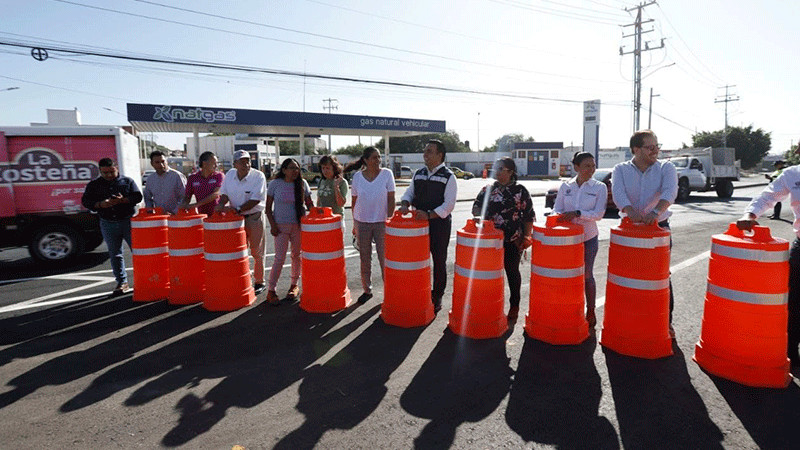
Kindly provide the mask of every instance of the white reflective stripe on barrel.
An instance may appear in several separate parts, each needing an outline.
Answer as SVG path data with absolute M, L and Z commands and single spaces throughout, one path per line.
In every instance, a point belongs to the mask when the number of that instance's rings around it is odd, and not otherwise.
M 399 228 L 387 226 L 385 230 L 385 234 L 388 235 L 402 237 L 410 237 L 427 236 L 429 233 L 428 227 L 410 228 Z
M 637 238 L 625 236 L 622 236 L 612 233 L 610 239 L 611 243 L 627 247 L 636 248 L 650 249 L 658 247 L 668 247 L 670 240 L 669 236 L 647 238 Z
M 717 243 L 712 243 L 711 253 L 731 258 L 759 262 L 784 262 L 788 261 L 789 253 L 788 249 L 775 251 L 754 249 L 749 249 L 725 246 Z
M 430 258 L 422 261 L 410 262 L 401 262 L 385 259 L 384 264 L 385 267 L 395 270 L 407 271 L 411 271 L 424 269 L 430 266 Z
M 330 223 L 312 224 L 301 223 L 301 231 L 308 232 L 325 232 L 329 231 L 340 230 L 342 226 L 340 221 Z
M 648 290 L 652 291 L 666 289 L 669 287 L 669 278 L 660 280 L 643 280 L 623 277 L 608 273 L 607 281 L 619 286 L 633 289 L 644 290 Z
M 479 247 L 480 248 L 493 248 L 498 249 L 502 248 L 502 239 L 492 238 L 494 239 L 469 238 L 467 237 L 457 236 L 457 245 L 461 245 L 473 248 Z
M 131 220 L 131 228 L 150 228 L 167 227 L 167 219 L 166 219 L 146 220 Z
M 459 275 L 470 279 L 485 280 L 490 280 L 500 278 L 502 278 L 503 274 L 503 270 L 487 271 L 473 270 L 455 265 L 455 273 Z
M 583 265 L 579 267 L 570 269 L 557 269 L 538 266 L 531 264 L 531 273 L 544 277 L 564 279 L 584 276 L 585 272 Z
M 302 258 L 308 260 L 330 260 L 343 257 L 344 253 L 343 249 L 331 252 L 319 253 L 315 253 L 304 251 L 300 254 Z
M 237 260 L 245 258 L 248 258 L 248 253 L 246 249 L 244 250 L 235 252 L 227 253 L 211 253 L 205 252 L 204 255 L 205 260 L 210 261 L 226 261 Z
M 533 232 L 533 239 L 540 242 L 545 245 L 556 246 L 564 246 L 575 245 L 579 244 L 583 242 L 583 234 L 576 235 L 572 236 L 548 236 L 540 232 Z
M 754 293 L 734 290 L 725 288 L 708 283 L 707 286 L 707 292 L 715 296 L 736 302 L 760 305 L 780 305 L 787 304 L 788 300 L 788 293 L 776 294 Z
M 132 255 L 139 256 L 144 256 L 153 255 L 164 254 L 168 253 L 168 247 L 164 246 L 164 247 L 140 248 L 132 248 Z
M 195 247 L 197 248 L 181 249 L 169 249 L 169 255 L 172 256 L 179 257 L 199 255 L 204 253 L 204 247 Z
M 183 220 L 169 220 L 169 228 L 188 228 L 203 225 L 203 218 L 195 218 L 197 219 Z
M 243 219 L 239 220 L 224 222 L 203 222 L 204 229 L 209 230 L 229 230 L 243 228 L 244 226 L 244 220 Z

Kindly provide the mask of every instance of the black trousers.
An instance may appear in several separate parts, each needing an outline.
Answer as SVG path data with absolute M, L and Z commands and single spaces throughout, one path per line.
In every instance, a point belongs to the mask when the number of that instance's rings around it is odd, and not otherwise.
M 429 220 L 429 229 L 430 251 L 432 256 L 433 268 L 432 299 L 434 302 L 442 297 L 446 288 L 447 278 L 447 269 L 446 265 L 448 249 L 452 224 L 452 215 L 446 218 Z
M 674 307 L 674 301 L 673 290 L 671 280 L 671 276 L 670 274 L 669 283 L 669 321 L 670 327 L 672 324 L 672 319 Z M 664 221 L 657 223 L 660 227 L 671 231 L 668 219 Z M 672 236 L 670 233 L 670 252 L 672 248 Z
M 790 272 L 788 298 L 788 355 L 794 360 L 798 359 L 798 347 L 800 344 L 800 239 L 796 238 L 791 247 L 789 258 Z
M 509 285 L 510 295 L 509 301 L 510 303 L 510 307 L 519 307 L 520 303 L 521 277 L 519 265 L 520 265 L 521 255 L 519 248 L 514 242 L 504 241 L 504 267 Z

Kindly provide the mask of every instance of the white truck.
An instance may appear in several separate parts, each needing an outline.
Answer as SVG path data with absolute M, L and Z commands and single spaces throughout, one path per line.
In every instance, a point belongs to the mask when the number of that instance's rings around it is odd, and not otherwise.
M 681 202 L 688 200 L 691 191 L 702 192 L 715 190 L 719 198 L 727 199 L 731 197 L 734 190 L 733 181 L 739 181 L 739 166 L 735 159 L 735 148 L 714 148 L 709 147 L 705 148 L 689 148 L 662 152 L 676 166 L 678 178 L 678 193 L 676 201 Z

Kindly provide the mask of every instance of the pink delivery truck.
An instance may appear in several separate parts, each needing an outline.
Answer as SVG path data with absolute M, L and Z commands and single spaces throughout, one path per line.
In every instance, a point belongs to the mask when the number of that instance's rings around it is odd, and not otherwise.
M 81 197 L 87 183 L 99 175 L 98 161 L 106 156 L 117 161 L 121 174 L 132 178 L 141 187 L 141 172 L 137 138 L 120 127 L 102 126 L 25 126 L 21 127 L 0 127 L 0 247 L 27 246 L 32 257 L 46 263 L 67 263 L 82 253 L 93 250 L 103 242 L 96 214 L 90 212 L 81 205 Z

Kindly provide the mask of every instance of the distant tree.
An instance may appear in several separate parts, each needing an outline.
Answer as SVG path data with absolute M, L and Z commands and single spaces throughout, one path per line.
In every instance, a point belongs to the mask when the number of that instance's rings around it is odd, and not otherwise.
M 800 155 L 795 153 L 799 145 L 793 145 L 790 149 L 785 152 L 783 158 L 787 162 L 787 166 L 795 165 L 800 164 Z
M 736 159 L 741 160 L 741 168 L 746 169 L 751 168 L 760 162 L 764 156 L 768 154 L 771 147 L 771 134 L 760 129 L 753 130 L 753 125 L 745 127 L 728 127 L 727 146 L 735 149 Z M 709 132 L 702 132 L 692 135 L 693 147 L 722 147 L 724 142 L 724 130 L 720 130 Z
M 290 141 L 280 141 L 280 154 L 289 156 L 298 155 L 300 154 L 299 145 L 299 140 L 294 140 Z M 305 144 L 305 148 L 304 153 L 307 155 L 311 154 L 315 154 L 314 147 L 314 141 L 311 139 L 306 139 Z
M 359 144 L 350 145 L 345 147 L 341 147 L 334 152 L 336 154 L 341 154 L 358 157 L 362 155 L 363 151 L 367 146 L 359 143 Z
M 406 137 L 392 138 L 390 142 L 390 153 L 394 154 L 399 153 L 422 153 L 427 142 L 432 139 L 438 139 L 443 142 L 448 153 L 457 152 L 469 152 L 470 150 L 465 144 L 461 142 L 459 136 L 456 132 L 451 130 L 444 133 L 437 133 Z M 380 149 L 384 149 L 384 139 L 381 139 L 374 145 Z
M 527 138 L 521 133 L 509 133 L 497 138 L 494 144 L 481 150 L 483 152 L 507 152 L 511 151 L 511 145 L 516 142 L 535 142 L 534 138 L 529 136 Z

